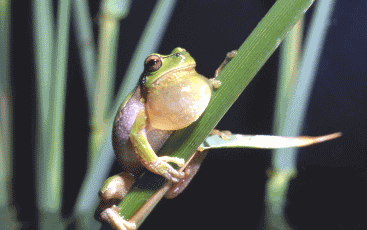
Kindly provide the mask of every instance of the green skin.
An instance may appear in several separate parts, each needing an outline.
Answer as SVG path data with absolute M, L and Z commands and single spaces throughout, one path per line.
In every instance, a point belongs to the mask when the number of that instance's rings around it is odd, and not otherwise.
M 96 214 L 96 218 L 108 222 L 113 226 L 122 226 L 126 229 L 134 229 L 134 224 L 119 217 L 119 208 L 115 205 L 115 200 L 121 200 L 127 193 L 136 179 L 144 168 L 164 177 L 171 182 L 176 182 L 166 194 L 166 197 L 173 198 L 182 192 L 196 173 L 206 153 L 196 155 L 186 168 L 186 173 L 177 171 L 168 163 L 173 163 L 181 167 L 185 164 L 184 159 L 167 156 L 158 157 L 156 154 L 172 133 L 176 130 L 184 128 L 196 121 L 206 109 L 211 97 L 212 89 L 220 87 L 220 82 L 214 78 L 209 80 L 195 71 L 196 62 L 185 49 L 177 47 L 169 55 L 151 54 L 145 61 L 145 68 L 137 86 L 127 97 L 121 105 L 114 121 L 112 139 L 115 154 L 125 172 L 107 179 L 100 191 L 101 202 Z M 228 56 L 216 72 L 216 77 L 222 69 L 235 54 Z

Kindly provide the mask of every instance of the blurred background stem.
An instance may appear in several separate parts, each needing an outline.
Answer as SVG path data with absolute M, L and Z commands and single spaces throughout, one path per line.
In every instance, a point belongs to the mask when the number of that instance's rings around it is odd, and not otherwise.
M 96 71 L 95 65 L 96 63 L 96 51 L 94 38 L 93 34 L 92 23 L 92 19 L 89 12 L 89 7 L 87 1 L 72 1 L 73 13 L 73 18 L 74 26 L 79 52 L 85 85 L 89 104 L 90 112 L 92 111 L 94 98 L 94 90 Z
M 55 211 L 55 206 L 47 202 L 47 198 L 49 191 L 44 183 L 47 179 L 47 167 L 49 160 L 49 155 L 50 143 L 48 138 L 50 134 L 49 126 L 50 100 L 51 93 L 50 88 L 52 76 L 52 72 L 54 47 L 54 20 L 51 1 L 43 1 L 37 0 L 33 2 L 34 22 L 34 31 L 36 78 L 37 109 L 36 152 L 36 186 L 37 206 L 39 210 L 50 211 Z
M 291 31 L 281 46 L 280 64 L 278 77 L 277 96 L 274 118 L 274 135 L 283 136 L 282 128 L 285 123 L 284 115 L 283 111 L 287 111 L 287 106 L 292 96 L 292 90 L 298 74 L 302 45 L 303 23 L 304 19 L 302 18 Z M 283 215 L 289 181 L 296 175 L 296 164 L 288 164 L 289 168 L 279 169 L 279 162 L 274 161 L 275 172 L 268 172 L 270 178 L 268 181 L 266 189 L 267 196 L 266 203 L 266 229 L 291 229 L 288 225 Z M 295 161 L 295 154 L 285 154 L 280 156 L 279 160 L 281 163 L 286 158 Z M 276 154 L 280 154 L 284 149 L 273 150 Z M 273 159 L 277 159 L 275 157 L 280 155 L 274 155 Z
M 277 99 L 274 120 L 274 134 L 284 136 L 297 136 L 301 134 L 303 122 L 306 115 L 308 103 L 311 92 L 323 45 L 325 39 L 334 2 L 333 0 L 321 0 L 317 2 L 315 11 L 311 22 L 311 26 L 306 39 L 306 44 L 303 50 L 301 66 L 299 64 L 302 36 L 302 30 L 301 25 L 293 30 L 283 45 L 281 55 L 281 64 L 279 76 L 280 77 L 277 89 Z M 272 170 L 269 174 L 270 177 L 267 183 L 266 190 L 266 200 L 265 223 L 267 229 L 290 229 L 284 217 L 284 209 L 286 204 L 288 187 L 291 179 L 296 175 L 297 169 L 297 148 L 275 149 L 272 161 Z
M 36 159 L 37 169 L 36 177 L 37 189 L 37 204 L 40 212 L 39 225 L 39 229 L 49 229 L 51 225 L 55 229 L 63 229 L 63 223 L 61 217 L 61 211 L 63 184 L 63 152 L 64 120 L 65 106 L 67 63 L 70 16 L 70 0 L 59 1 L 58 10 L 56 38 L 56 42 L 53 41 L 54 35 L 52 5 L 50 1 L 34 1 L 35 27 L 35 45 L 37 77 L 38 124 L 37 133 L 38 138 Z
M 16 219 L 16 211 L 13 206 L 13 201 L 12 197 L 13 191 L 12 181 L 13 177 L 13 127 L 12 114 L 13 108 L 10 72 L 10 37 L 11 33 L 10 29 L 11 7 L 11 2 L 2 0 L 0 2 L 0 80 L 0 189 L 0 229 L 15 229 L 20 227 Z

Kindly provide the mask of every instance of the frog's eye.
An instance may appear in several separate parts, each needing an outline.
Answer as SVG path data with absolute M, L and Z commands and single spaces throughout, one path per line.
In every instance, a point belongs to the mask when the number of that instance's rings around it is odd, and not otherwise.
M 162 62 L 160 57 L 156 55 L 154 55 L 147 57 L 147 59 L 145 60 L 144 67 L 145 71 L 152 72 L 156 71 L 157 70 L 162 66 Z

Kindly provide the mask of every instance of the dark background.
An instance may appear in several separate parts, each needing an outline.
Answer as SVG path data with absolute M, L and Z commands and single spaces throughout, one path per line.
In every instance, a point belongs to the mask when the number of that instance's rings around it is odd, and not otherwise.
M 296 229 L 366 229 L 366 196 L 367 192 L 366 141 L 366 60 L 367 6 L 364 0 L 346 1 L 338 0 L 335 6 L 319 65 L 318 71 L 303 131 L 303 135 L 323 135 L 339 131 L 343 132 L 343 137 L 329 142 L 301 149 L 298 159 L 298 175 L 290 184 L 286 214 L 289 224 Z M 266 177 L 265 171 L 270 167 L 271 159 L 270 151 L 256 150 L 231 149 L 227 150 L 211 150 L 199 173 L 185 192 L 174 200 L 162 200 L 140 229 L 158 228 L 163 229 L 256 229 L 262 226 Z M 237 1 L 179 1 L 176 7 L 158 52 L 165 55 L 178 46 L 186 48 L 197 62 L 197 72 L 211 78 L 215 70 L 223 60 L 227 52 L 238 48 L 270 8 L 274 1 L 259 0 Z M 31 0 L 16 4 L 12 3 L 12 32 L 11 67 L 13 80 L 15 153 L 14 166 L 14 203 L 18 211 L 18 219 L 24 223 L 24 229 L 34 229 L 36 221 L 34 170 L 36 108 L 35 103 L 35 79 L 33 37 L 33 24 Z M 89 127 L 86 96 L 75 38 L 73 24 L 71 22 L 65 128 L 65 165 L 63 214 L 65 218 L 71 214 L 86 168 Z M 276 51 L 218 125 L 218 129 L 247 134 L 271 134 L 278 66 L 279 52 Z M 140 36 L 156 1 L 133 1 L 129 16 L 121 22 L 120 40 L 116 78 L 119 86 Z M 93 18 L 97 17 L 99 1 L 89 1 Z M 114 163 L 111 175 L 119 172 L 118 164 Z M 307 12 L 306 26 L 313 11 L 314 6 Z M 98 26 L 95 22 L 94 27 L 97 36 Z

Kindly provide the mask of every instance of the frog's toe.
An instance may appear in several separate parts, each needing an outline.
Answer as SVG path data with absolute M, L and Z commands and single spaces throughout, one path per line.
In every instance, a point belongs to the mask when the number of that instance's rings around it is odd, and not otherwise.
M 215 135 L 219 135 L 222 139 L 226 140 L 230 140 L 230 136 L 232 135 L 231 131 L 226 130 L 224 131 L 216 130 L 218 129 L 213 129 L 209 135 L 210 136 Z
M 233 50 L 233 51 L 227 53 L 227 58 L 231 59 L 234 58 L 237 54 L 237 50 Z
M 178 166 L 180 167 L 184 166 L 185 162 L 186 161 L 182 158 L 174 157 L 167 156 L 164 156 L 160 157 L 160 161 L 161 160 L 165 162 L 170 163 L 168 162 L 174 163 Z
M 173 160 L 176 164 L 177 162 L 178 160 L 183 162 L 178 162 L 179 164 L 184 163 L 183 159 L 178 158 L 174 159 L 173 157 L 159 157 L 157 160 L 147 165 L 147 168 L 151 171 L 164 177 L 170 181 L 174 182 L 178 182 L 180 180 L 179 179 L 183 178 L 185 174 L 183 172 L 179 172 L 172 167 L 168 162 L 172 162 Z
M 172 167 L 172 166 L 165 162 L 162 162 L 159 169 L 157 169 L 161 172 L 160 174 L 164 177 L 170 181 L 175 182 L 177 182 L 185 176 L 184 172 L 179 172 Z
M 101 214 L 102 219 L 110 224 L 114 229 L 127 230 L 132 230 L 136 229 L 136 224 L 132 222 L 129 222 L 119 215 L 119 208 L 116 206 L 114 205 L 110 208 L 108 208 L 104 210 Z
M 210 79 L 209 80 L 210 83 L 214 89 L 218 89 L 221 85 L 222 84 L 221 81 L 214 78 Z
M 171 175 L 170 173 L 166 172 L 167 173 L 163 173 L 162 176 L 166 178 L 166 179 L 175 183 L 179 182 L 179 179 L 176 178 Z
M 185 174 L 184 172 L 179 172 L 171 167 L 164 173 L 163 177 L 164 176 L 167 179 L 171 181 L 176 183 L 177 182 L 181 179 L 184 178 Z

